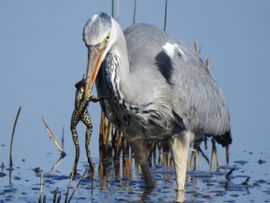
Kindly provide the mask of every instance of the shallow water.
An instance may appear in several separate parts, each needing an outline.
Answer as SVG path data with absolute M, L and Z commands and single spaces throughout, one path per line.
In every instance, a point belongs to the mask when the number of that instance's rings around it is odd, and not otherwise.
M 243 151 L 236 155 L 242 158 L 238 160 L 235 160 L 228 165 L 223 165 L 217 170 L 210 172 L 208 163 L 201 156 L 199 156 L 199 170 L 189 170 L 187 176 L 186 190 L 184 194 L 175 192 L 174 171 L 172 167 L 165 164 L 163 154 L 161 154 L 161 162 L 155 161 L 152 165 L 151 171 L 154 178 L 157 182 L 157 186 L 153 190 L 145 189 L 143 180 L 139 169 L 136 165 L 134 159 L 130 157 L 125 158 L 121 157 L 120 165 L 118 169 L 112 160 L 106 160 L 106 167 L 100 163 L 98 158 L 94 158 L 96 172 L 93 178 L 83 178 L 80 182 L 78 189 L 74 194 L 71 202 L 173 202 L 177 199 L 181 201 L 184 197 L 185 202 L 270 202 L 270 179 L 268 174 L 270 159 L 268 155 L 261 152 L 259 160 L 254 152 Z M 0 202 L 38 202 L 40 191 L 40 172 L 41 168 L 30 160 L 23 159 L 16 162 L 13 170 L 9 171 L 7 167 L 2 165 L 0 181 L 1 188 L 0 193 Z M 55 160 L 55 162 L 49 161 L 50 165 L 47 171 L 43 169 L 43 192 L 46 196 L 46 200 L 50 203 L 53 199 L 53 192 L 57 190 L 57 194 L 61 196 L 61 202 L 64 202 L 66 192 L 70 176 L 72 166 L 66 167 L 65 166 L 67 160 L 72 160 L 73 156 L 69 154 L 57 163 L 57 153 L 46 153 L 42 159 L 47 160 Z M 87 168 L 87 163 L 82 160 L 79 164 L 78 169 L 81 176 Z M 79 176 L 73 181 L 69 194 L 71 194 L 79 180 Z M 232 168 L 235 169 L 228 178 L 225 177 Z M 219 154 L 222 163 L 222 155 L 223 149 L 219 148 Z M 251 178 L 246 184 L 242 184 L 249 176 Z M 204 151 L 209 157 L 210 149 Z M 8 148 L 2 145 L 1 148 Z

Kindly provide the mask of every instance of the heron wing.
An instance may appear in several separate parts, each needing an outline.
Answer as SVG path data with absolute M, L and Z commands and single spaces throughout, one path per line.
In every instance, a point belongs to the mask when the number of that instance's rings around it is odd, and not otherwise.
M 185 45 L 154 26 L 146 24 L 135 24 L 124 31 L 126 39 L 130 66 L 130 72 L 136 72 L 141 69 L 147 69 L 155 75 L 158 71 L 167 82 L 168 92 L 173 92 L 174 95 L 167 94 L 172 104 L 173 111 L 179 115 L 184 121 L 187 128 L 198 134 L 207 134 L 216 136 L 225 134 L 230 132 L 229 114 L 226 102 L 222 91 L 210 74 L 202 60 L 189 48 Z
M 229 114 L 226 102 L 222 91 L 214 79 L 213 79 L 206 66 L 198 56 L 191 50 L 186 48 L 181 42 L 176 45 L 181 53 L 179 54 L 175 54 L 171 59 L 173 62 L 173 72 L 171 81 L 172 87 L 177 94 L 174 101 L 174 107 L 176 112 L 183 118 L 185 123 L 188 128 L 196 133 L 214 135 L 222 135 L 229 131 L 230 131 Z

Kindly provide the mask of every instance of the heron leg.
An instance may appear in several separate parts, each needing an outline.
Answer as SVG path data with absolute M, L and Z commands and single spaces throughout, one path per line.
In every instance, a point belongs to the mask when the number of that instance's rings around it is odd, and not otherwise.
M 147 144 L 145 139 L 141 138 L 136 138 L 130 141 L 129 139 L 129 142 L 133 152 L 134 152 L 135 158 L 138 163 L 141 167 L 144 178 L 144 180 L 147 188 L 148 187 L 154 187 L 155 185 L 155 181 L 152 179 L 149 167 L 148 159 L 149 155 L 149 151 L 147 148 Z
M 196 148 L 195 150 L 195 154 L 194 161 L 194 170 L 198 170 L 199 166 L 199 152 Z
M 85 124 L 87 129 L 86 128 L 85 141 L 85 146 L 87 158 L 89 164 L 90 170 L 93 176 L 94 172 L 94 166 L 93 162 L 91 158 L 90 151 L 90 141 L 92 134 L 92 129 L 93 127 L 91 119 L 87 110 L 86 109 L 82 116 L 81 121 Z
M 228 166 L 229 163 L 229 159 L 230 161 L 229 157 L 230 159 L 229 154 L 229 145 L 226 145 L 226 163 Z
M 76 127 L 79 121 L 79 116 L 77 111 L 75 110 L 74 109 L 72 116 L 70 129 L 71 129 L 72 136 L 75 147 L 75 154 L 74 167 L 73 172 L 75 177 L 77 173 L 77 166 L 80 154 L 80 148 L 79 143 L 78 136 L 77 132 Z
M 184 133 L 180 135 L 176 135 L 171 138 L 171 143 L 170 145 L 173 159 L 176 176 L 176 180 L 177 190 L 180 191 L 184 191 L 185 182 L 186 178 L 186 174 L 188 157 L 189 148 L 190 140 L 190 132 L 182 132 Z
M 189 161 L 189 170 L 194 170 L 195 172 L 198 168 L 198 150 L 195 148 L 197 147 L 193 147 Z
M 218 160 L 218 155 L 216 145 L 216 140 L 215 142 L 214 138 L 212 138 L 212 149 L 210 163 L 210 171 L 212 171 L 214 167 L 214 159 L 216 159 L 216 164 L 217 170 L 219 169 L 221 164 L 220 163 L 219 158 Z

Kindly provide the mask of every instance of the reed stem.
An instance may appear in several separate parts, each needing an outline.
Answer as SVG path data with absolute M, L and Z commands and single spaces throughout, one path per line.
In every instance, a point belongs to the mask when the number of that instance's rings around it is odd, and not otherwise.
M 12 154 L 13 144 L 14 137 L 17 123 L 21 110 L 21 105 L 18 109 L 17 113 L 13 126 L 12 134 L 11 138 L 10 147 L 10 170 L 13 166 L 13 158 Z

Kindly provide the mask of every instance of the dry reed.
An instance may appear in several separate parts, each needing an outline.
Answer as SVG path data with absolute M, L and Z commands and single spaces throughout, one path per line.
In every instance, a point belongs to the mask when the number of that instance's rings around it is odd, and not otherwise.
M 60 145 L 56 139 L 55 135 L 54 134 L 50 128 L 49 127 L 47 122 L 43 116 L 42 119 L 42 120 L 46 128 L 46 130 L 48 133 L 50 137 L 58 149 L 61 153 L 61 156 L 65 156 L 66 154 L 63 149 L 61 145 Z
M 10 169 L 12 169 L 13 165 L 13 155 L 12 157 L 13 143 L 14 137 L 17 123 L 21 110 L 21 105 L 18 109 L 15 120 L 13 126 L 12 135 L 11 135 L 10 150 L 10 162 L 9 166 L 10 164 Z

